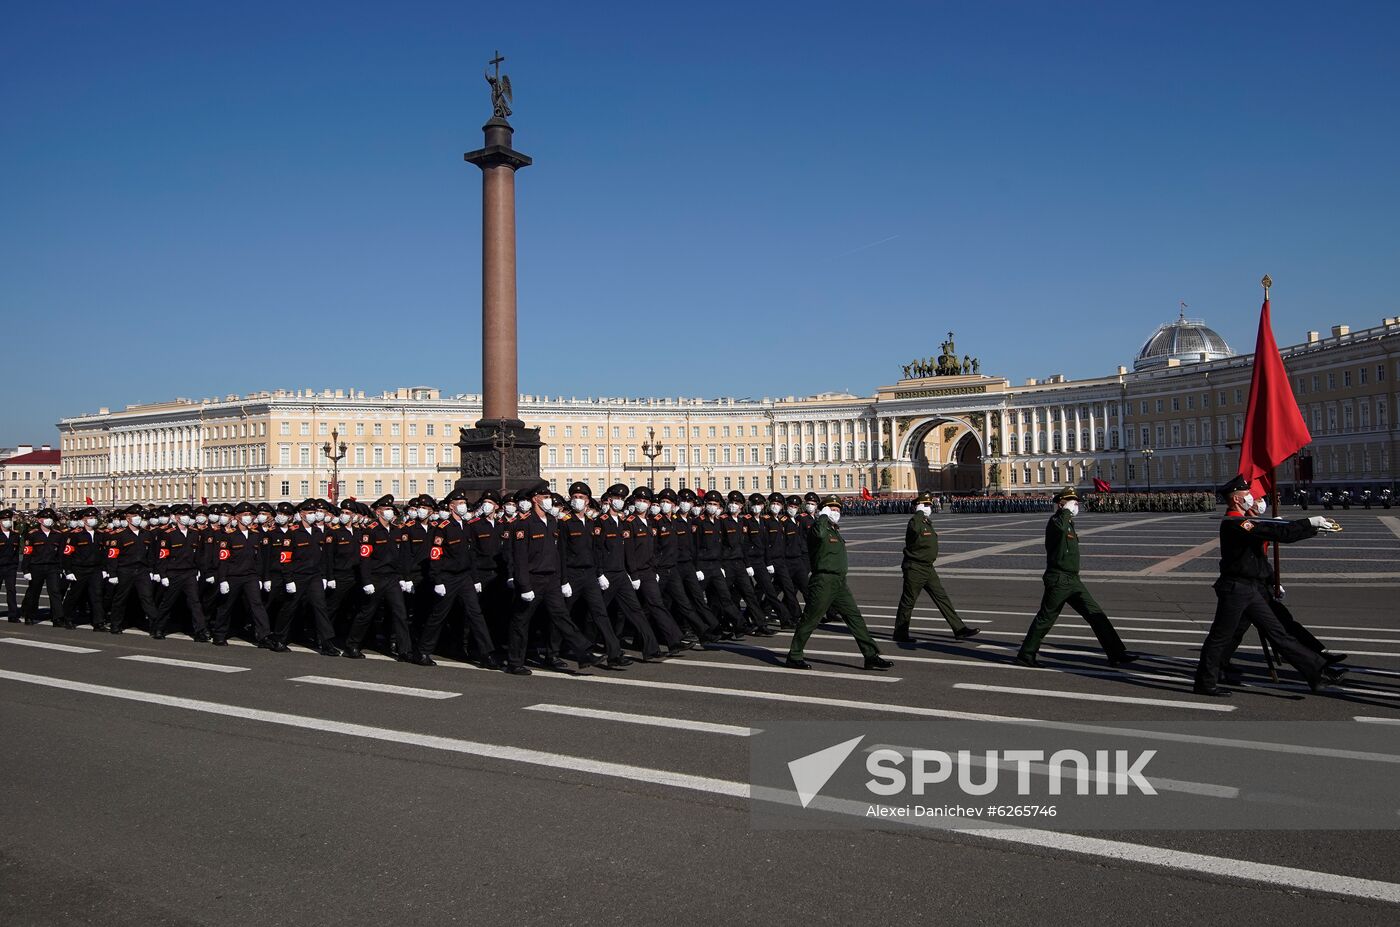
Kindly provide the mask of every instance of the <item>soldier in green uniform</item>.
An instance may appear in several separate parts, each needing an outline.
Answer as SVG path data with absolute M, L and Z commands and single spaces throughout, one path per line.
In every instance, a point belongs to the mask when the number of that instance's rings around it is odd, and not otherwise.
M 1138 660 L 1138 654 L 1127 651 L 1104 611 L 1092 597 L 1079 577 L 1080 561 L 1078 534 L 1073 521 L 1078 512 L 1079 498 L 1071 486 L 1055 495 L 1056 510 L 1047 524 L 1045 538 L 1048 565 L 1043 576 L 1044 590 L 1039 609 L 1015 658 L 1017 663 L 1032 667 L 1038 666 L 1036 654 L 1043 639 L 1054 625 L 1064 605 L 1068 604 L 1083 617 L 1090 626 L 1113 667 Z
M 921 592 L 926 591 L 959 640 L 979 634 L 979 629 L 969 628 L 963 623 L 942 584 L 934 565 L 938 552 L 938 536 L 931 520 L 932 506 L 932 494 L 924 493 L 915 500 L 915 511 L 907 526 L 902 562 L 903 588 L 896 614 L 893 640 L 897 642 L 911 642 L 910 625 L 913 608 Z
M 786 663 L 786 667 L 804 670 L 813 668 L 804 658 L 804 645 L 830 609 L 834 609 L 847 624 L 863 655 L 865 669 L 884 670 L 894 665 L 881 657 L 847 584 L 848 557 L 845 543 L 837 527 L 841 514 L 841 500 L 835 496 L 828 496 L 824 500 L 808 535 L 808 547 L 811 569 L 806 606 L 792 640 Z

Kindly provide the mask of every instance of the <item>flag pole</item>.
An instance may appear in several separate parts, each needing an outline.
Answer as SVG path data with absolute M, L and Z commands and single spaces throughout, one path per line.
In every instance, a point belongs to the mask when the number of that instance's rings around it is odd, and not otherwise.
M 1279 498 L 1276 467 L 1270 469 L 1269 490 L 1269 500 L 1272 518 L 1279 519 Z M 1261 645 L 1271 680 L 1276 684 L 1279 680 L 1276 664 L 1268 642 L 1260 628 L 1259 633 Z M 1280 571 L 1280 544 L 1274 543 L 1272 547 L 1274 578 L 1274 588 L 1273 593 L 1276 600 L 1282 591 Z M 1267 274 L 1260 280 L 1264 290 L 1264 296 L 1267 303 L 1272 282 L 1271 277 Z

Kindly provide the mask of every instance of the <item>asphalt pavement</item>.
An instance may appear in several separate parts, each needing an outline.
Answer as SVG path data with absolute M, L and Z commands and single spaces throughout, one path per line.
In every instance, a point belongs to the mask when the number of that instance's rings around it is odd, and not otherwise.
M 1283 572 L 1294 614 L 1354 668 L 1341 687 L 1315 696 L 1288 671 L 1271 683 L 1256 645 L 1241 652 L 1247 682 L 1224 702 L 1193 695 L 1190 670 L 1213 610 L 1215 518 L 1207 515 L 1087 515 L 1080 519 L 1086 581 L 1142 662 L 1111 669 L 1084 623 L 1068 610 L 1045 643 L 1040 671 L 1010 663 L 1037 603 L 1043 516 L 941 516 L 941 573 L 964 618 L 983 633 L 959 643 L 925 599 L 916 611 L 917 644 L 888 641 L 898 590 L 898 549 L 904 518 L 848 519 L 853 591 L 894 669 L 884 674 L 863 672 L 854 642 L 839 625 L 824 626 L 807 647 L 814 673 L 782 669 L 787 637 L 754 638 L 658 664 L 514 678 L 441 657 L 437 668 L 323 657 L 303 648 L 277 655 L 245 645 L 215 648 L 175 634 L 166 640 L 0 623 L 0 782 L 0 922 L 9 925 L 598 923 L 884 923 L 907 916 L 977 924 L 1233 921 L 1268 923 L 1393 923 L 1400 905 L 1400 842 L 1394 831 L 1185 830 L 1072 834 L 1032 826 L 997 834 L 890 825 L 785 831 L 753 827 L 748 786 L 750 732 L 787 720 L 884 721 L 979 714 L 1005 726 L 1067 724 L 1151 731 L 1185 719 L 1228 720 L 1246 742 L 1252 722 L 1293 720 L 1375 732 L 1372 749 L 1399 762 L 1400 704 L 1400 521 L 1384 511 L 1333 513 L 1347 530 L 1284 549 Z M 1230 782 L 1232 757 L 1250 746 L 1221 747 L 1217 767 L 1198 771 L 1202 782 Z M 1400 803 L 1375 809 L 1378 819 L 1397 820 Z

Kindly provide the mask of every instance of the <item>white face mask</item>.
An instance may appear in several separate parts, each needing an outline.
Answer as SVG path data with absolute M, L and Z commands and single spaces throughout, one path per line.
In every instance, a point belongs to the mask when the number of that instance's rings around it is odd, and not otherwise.
M 339 514 L 338 519 L 339 523 L 343 525 L 351 523 L 352 515 L 346 511 Z
M 817 507 L 815 503 L 809 503 L 804 503 L 804 508 L 807 513 L 811 514 L 816 512 Z
M 622 511 L 625 505 L 624 500 L 620 498 L 614 497 L 609 500 L 609 505 L 613 511 Z
M 595 508 L 588 508 L 585 513 L 586 518 L 596 520 L 600 515 L 600 511 Z
M 460 517 L 466 517 L 469 509 L 466 503 L 458 501 L 454 506 L 454 512 Z
M 1256 501 L 1254 508 L 1254 513 L 1259 516 L 1264 516 L 1267 512 L 1268 504 L 1266 499 L 1261 499 Z
M 133 530 L 142 527 L 142 522 L 139 516 L 133 516 L 128 519 L 130 526 Z
M 5 520 L 0 520 L 0 529 L 7 530 L 7 531 L 11 529 L 13 525 L 13 521 L 7 519 Z
M 924 504 L 916 505 L 916 511 L 926 516 L 931 516 L 931 506 Z
M 661 506 L 656 503 L 652 503 L 649 508 L 649 513 L 654 516 L 661 514 Z
M 583 512 L 587 506 L 587 501 L 586 497 L 576 496 L 570 499 L 570 506 L 574 512 Z
M 250 514 L 244 514 L 239 517 L 240 523 L 245 527 L 249 526 L 253 523 L 254 517 Z
M 261 525 L 266 524 L 268 520 L 268 514 L 264 512 L 259 512 L 256 517 L 257 523 Z
M 290 519 L 286 514 L 279 514 L 275 516 L 276 523 L 280 526 L 286 525 Z
M 762 505 L 758 504 L 751 504 L 749 507 L 751 513 L 757 515 L 762 513 Z
M 1071 517 L 1076 516 L 1079 511 L 1079 503 L 1073 499 L 1064 503 L 1064 509 L 1070 513 Z
M 159 520 L 159 525 L 168 525 L 171 519 L 167 516 L 162 516 Z
M 84 524 L 87 528 L 91 529 L 96 527 L 98 523 L 98 519 L 90 517 L 85 519 L 84 520 Z
M 832 524 L 836 524 L 840 522 L 841 513 L 839 509 L 828 508 L 823 510 L 822 514 L 824 514 Z
M 383 509 L 378 512 L 378 518 L 387 525 L 390 524 L 394 521 L 395 514 L 393 510 L 389 509 Z
M 554 503 L 552 499 L 546 498 L 541 501 L 540 508 L 545 514 L 552 514 L 554 511 Z
M 787 514 L 791 517 L 795 517 L 799 511 L 798 507 L 794 506 L 788 506 L 786 509 Z
M 195 523 L 201 526 L 207 524 L 208 519 L 206 515 L 197 515 L 195 518 Z
M 41 525 L 46 528 L 51 528 L 54 524 L 54 520 L 50 518 L 41 519 Z
M 693 509 L 693 504 L 685 500 L 681 500 L 678 505 L 679 512 L 682 514 L 689 514 Z
M 527 499 L 525 500 L 520 500 L 517 504 L 518 511 L 528 513 L 532 508 L 532 502 Z
M 705 508 L 706 513 L 712 517 L 717 516 L 720 512 L 720 507 L 716 504 L 707 504 Z
M 782 511 L 782 505 L 777 503 L 770 503 L 769 508 L 770 512 L 774 515 L 779 515 Z
M 660 505 L 660 512 L 665 515 L 670 515 L 674 510 L 674 506 L 668 501 L 663 501 Z
M 221 526 L 226 526 L 230 524 L 230 516 L 221 513 L 218 517 L 218 524 Z
M 483 501 L 480 506 L 480 512 L 482 516 L 488 516 L 495 511 L 495 504 L 490 501 Z
M 1248 512 L 1253 506 L 1255 501 L 1251 492 L 1247 492 L 1243 495 L 1241 507 L 1242 511 Z
M 193 519 L 186 515 L 181 515 L 179 518 L 179 524 L 183 527 L 188 527 L 192 525 Z
M 738 514 L 741 510 L 742 506 L 738 503 L 728 503 L 726 507 L 728 512 L 731 514 Z
M 517 507 L 514 503 L 507 503 L 504 507 L 504 513 L 508 516 L 514 516 L 518 510 Z

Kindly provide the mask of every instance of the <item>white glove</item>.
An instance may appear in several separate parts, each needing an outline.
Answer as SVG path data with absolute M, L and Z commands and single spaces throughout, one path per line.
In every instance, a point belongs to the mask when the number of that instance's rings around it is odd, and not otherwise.
M 76 581 L 76 575 L 73 573 L 68 573 L 63 576 L 68 581 L 72 582 Z
M 1273 596 L 1277 601 L 1282 602 L 1286 599 L 1286 589 L 1281 586 L 1277 586 Z
M 401 580 L 397 583 L 402 592 L 408 592 L 408 585 L 406 581 Z
M 722 579 L 723 578 L 728 576 L 726 572 L 722 567 L 720 571 Z
M 1329 519 L 1322 516 L 1311 516 L 1308 520 L 1309 524 L 1315 528 L 1322 529 L 1329 527 Z
M 532 591 L 521 592 L 520 596 L 521 600 L 526 603 L 533 602 L 535 598 L 535 593 Z
M 442 597 L 446 595 L 446 589 L 445 584 L 438 584 L 433 587 L 434 592 L 437 596 Z
M 695 575 L 697 580 L 703 582 L 704 580 L 704 575 L 703 571 L 696 570 Z
M 271 588 L 271 581 L 267 580 L 260 583 L 260 587 L 263 592 L 270 592 Z
M 514 578 L 507 578 L 506 583 L 508 589 L 515 589 L 515 582 Z
M 111 574 L 110 573 L 106 571 L 102 571 L 102 575 L 103 579 L 105 579 L 109 578 Z
M 168 587 L 170 583 L 168 577 L 162 577 L 161 582 L 162 587 Z
M 573 592 L 571 584 L 565 583 L 561 588 L 561 592 L 564 597 L 567 598 L 571 597 Z
M 215 577 L 213 576 L 203 578 L 206 583 L 213 584 L 215 581 Z
M 599 585 L 601 590 L 605 591 L 609 588 L 610 584 L 606 576 L 600 574 L 598 578 Z
M 333 579 L 329 580 L 326 580 L 326 587 L 334 591 L 337 587 L 337 581 Z
M 152 582 L 159 582 L 160 578 L 160 575 L 156 573 L 150 573 L 149 576 Z
M 753 577 L 755 572 L 752 567 L 746 567 L 745 570 L 746 574 L 750 577 Z
M 23 579 L 26 581 L 32 581 L 32 574 L 27 572 L 23 574 Z
M 218 584 L 218 587 L 220 594 L 228 594 L 230 590 L 229 582 L 223 581 Z
M 773 565 L 767 565 L 766 568 L 767 573 L 771 575 L 775 573 L 775 569 Z
M 474 584 L 474 588 L 475 592 L 480 593 L 482 592 L 482 584 L 478 582 Z
M 362 587 L 362 591 L 367 595 L 373 595 L 375 592 L 375 586 L 372 584 L 367 584 Z
M 639 590 L 641 583 L 640 579 L 631 579 L 631 587 L 635 590 Z
M 118 578 L 113 576 L 108 578 L 109 584 L 117 585 L 119 581 Z
M 285 591 L 289 594 L 296 594 L 296 584 L 293 582 L 287 582 L 284 587 Z
M 409 580 L 404 582 L 404 591 L 407 593 L 413 593 L 415 590 L 415 585 L 414 581 Z

